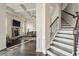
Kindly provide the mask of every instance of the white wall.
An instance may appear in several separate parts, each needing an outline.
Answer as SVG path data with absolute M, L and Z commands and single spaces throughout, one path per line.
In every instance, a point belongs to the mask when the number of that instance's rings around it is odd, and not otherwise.
M 36 51 L 38 52 L 42 52 L 42 4 L 40 3 L 38 4 L 36 4 L 36 35 L 37 33 L 36 38 Z
M 47 8 L 45 3 L 43 3 L 42 4 L 40 3 L 36 5 L 36 32 L 37 32 L 37 36 L 36 36 L 36 50 L 37 52 L 43 52 L 44 54 L 46 54 L 47 46 L 48 46 L 48 42 L 47 42 L 51 38 L 49 37 L 50 36 L 49 33 L 50 33 L 50 30 L 49 30 L 50 28 L 49 27 L 50 24 L 49 24 L 50 23 L 50 21 L 48 17 L 49 17 L 49 13 L 48 16 L 46 15 L 46 11 L 48 7 Z M 47 16 L 47 17 L 46 17 Z M 47 18 L 47 19 L 46 19 Z
M 61 27 L 61 4 L 55 3 L 51 4 L 53 3 L 47 5 L 50 5 L 47 7 L 49 7 L 47 12 L 46 10 L 47 14 L 47 16 L 45 17 L 47 17 L 49 12 L 49 16 L 50 24 L 52 24 L 54 20 L 58 17 L 59 17 L 53 25 L 52 28 L 52 35 L 50 41 L 54 40 L 55 36 L 55 35 L 57 32 Z M 49 31 L 51 32 L 51 28 Z M 50 8 L 50 12 L 49 10 Z M 47 18 L 46 18 L 46 19 L 47 19 Z
M 55 12 L 51 11 L 51 7 L 50 4 L 46 4 L 45 9 L 45 41 L 46 51 L 47 53 L 47 49 L 50 48 L 50 27 L 51 21 L 50 17 L 52 12 L 54 13 Z M 52 8 L 53 8 L 53 7 L 52 6 Z
M 78 3 L 69 3 L 65 9 L 65 11 L 66 11 L 72 14 L 76 15 L 75 11 L 76 13 L 78 10 Z M 74 27 L 75 25 L 75 23 L 77 19 L 72 17 L 72 16 L 69 15 L 63 12 L 62 15 L 63 19 L 67 21 L 68 23 Z
M 7 48 L 6 47 L 6 18 L 5 9 L 6 11 L 4 4 L 0 4 L 0 50 Z
M 46 54 L 47 50 L 50 47 L 50 24 L 51 24 L 51 20 L 54 20 L 53 15 L 55 16 L 59 16 L 60 18 L 59 9 L 56 9 L 56 6 L 52 4 L 52 5 L 51 4 L 45 4 L 45 3 L 36 4 L 36 31 L 37 31 L 37 38 L 36 38 L 36 50 L 37 52 L 43 52 L 44 54 Z M 53 14 L 54 13 L 55 9 L 58 10 L 56 13 L 56 14 Z M 50 18 L 52 16 L 52 19 Z M 50 6 L 52 6 L 51 8 Z M 58 8 L 58 7 L 57 7 Z M 55 9 L 54 9 L 55 8 Z M 52 9 L 52 10 L 51 9 Z M 53 10 L 53 11 L 52 11 Z M 52 13 L 52 14 L 51 13 Z M 53 15 L 52 14 L 53 14 Z M 59 23 L 58 24 L 59 24 Z
M 61 10 L 63 10 L 67 7 L 67 3 L 61 3 Z
M 61 25 L 61 4 L 59 4 L 55 3 L 54 5 L 53 3 L 51 7 L 55 10 L 51 11 L 53 12 L 49 12 L 52 13 L 51 17 L 50 21 L 51 19 L 51 23 L 57 18 L 55 17 L 59 17 L 58 21 L 58 25 L 57 29 L 60 29 Z M 55 30 L 53 29 L 52 29 L 53 31 Z

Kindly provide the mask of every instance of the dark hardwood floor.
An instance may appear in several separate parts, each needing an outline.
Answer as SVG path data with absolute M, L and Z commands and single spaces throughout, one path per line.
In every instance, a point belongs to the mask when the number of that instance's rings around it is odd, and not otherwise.
M 32 37 L 27 37 L 29 38 L 26 37 L 24 37 L 19 40 L 21 40 L 21 44 L 19 44 L 15 46 L 8 48 L 4 51 L 3 50 L 4 53 L 0 52 L 1 53 L 2 53 L 1 56 L 37 56 L 37 55 L 41 56 L 43 54 L 39 53 L 36 53 L 36 38 Z
M 33 39 L 32 41 L 25 43 L 20 44 L 22 45 L 15 47 L 17 48 L 14 48 L 5 55 L 9 55 L 20 56 L 32 56 L 36 54 L 35 41 Z
M 21 38 L 13 39 L 12 38 L 11 43 L 9 42 L 10 43 L 6 43 L 7 48 L 11 47 L 20 43 L 22 43 L 23 40 L 24 42 L 34 38 L 36 37 L 19 37 Z

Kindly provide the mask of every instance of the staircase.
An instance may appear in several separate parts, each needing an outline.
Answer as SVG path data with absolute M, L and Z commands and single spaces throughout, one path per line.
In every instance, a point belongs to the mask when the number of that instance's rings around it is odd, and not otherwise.
M 73 31 L 73 27 L 71 25 L 67 24 L 62 24 L 61 28 L 56 35 L 54 40 L 52 40 L 52 44 L 51 42 L 50 47 L 47 51 L 47 55 L 52 56 L 71 56 L 72 55 L 73 47 L 74 42 L 73 44 L 74 41 L 73 38 L 74 40 Z

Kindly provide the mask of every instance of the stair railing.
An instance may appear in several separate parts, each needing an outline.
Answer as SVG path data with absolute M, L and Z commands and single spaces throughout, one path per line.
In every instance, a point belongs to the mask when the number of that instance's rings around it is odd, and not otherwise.
M 52 39 L 54 36 L 57 30 L 58 25 L 58 21 L 59 17 L 57 16 L 53 22 L 51 23 L 50 28 L 50 38 Z
M 77 48 L 78 42 L 79 30 L 79 12 L 76 12 L 76 17 L 75 15 L 63 10 L 62 9 L 63 12 L 73 17 L 73 18 L 77 18 L 76 24 L 73 31 L 74 35 L 74 42 L 73 53 L 72 51 L 73 56 L 76 56 L 77 54 Z
M 79 30 L 79 12 L 76 12 L 77 16 L 76 15 L 77 19 L 76 24 L 74 30 L 74 39 L 75 37 L 74 42 L 74 47 L 73 52 L 73 56 L 76 56 L 77 54 L 77 50 L 78 40 L 79 32 L 78 34 Z
M 73 14 L 66 11 L 62 10 L 63 12 L 73 17 L 74 18 L 75 18 L 78 17 Z

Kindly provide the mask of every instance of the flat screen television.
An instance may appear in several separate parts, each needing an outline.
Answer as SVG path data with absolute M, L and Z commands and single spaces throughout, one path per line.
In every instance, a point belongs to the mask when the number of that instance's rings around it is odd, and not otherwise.
M 20 27 L 20 21 L 14 20 L 13 19 L 13 24 L 11 25 L 15 26 Z

